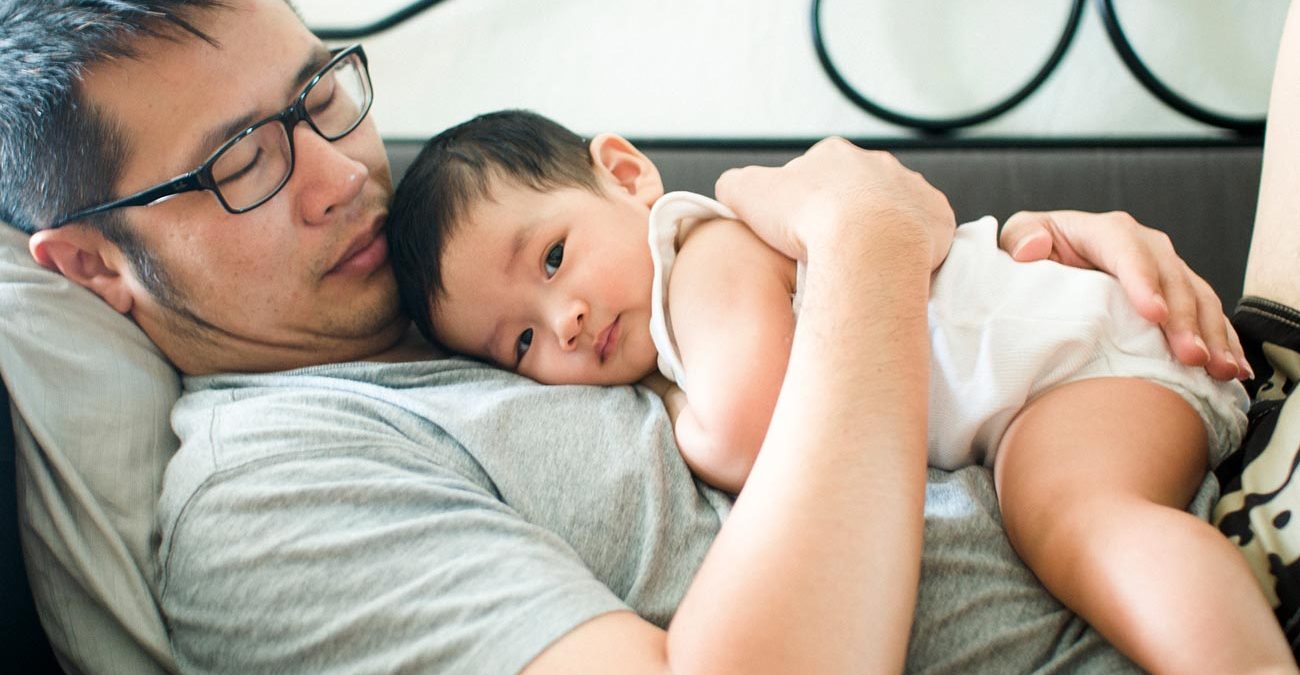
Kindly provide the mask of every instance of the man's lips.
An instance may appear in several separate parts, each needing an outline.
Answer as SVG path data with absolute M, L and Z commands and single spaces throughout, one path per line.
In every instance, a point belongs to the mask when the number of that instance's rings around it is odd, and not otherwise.
M 603 364 L 616 345 L 619 335 L 619 330 L 620 322 L 618 316 L 613 322 L 598 334 L 594 344 L 594 348 L 600 362 Z
M 328 275 L 347 274 L 367 275 L 388 261 L 388 247 L 385 234 L 379 226 L 383 221 L 382 216 L 376 219 L 376 227 L 355 239 L 345 251 L 338 261 L 329 271 Z

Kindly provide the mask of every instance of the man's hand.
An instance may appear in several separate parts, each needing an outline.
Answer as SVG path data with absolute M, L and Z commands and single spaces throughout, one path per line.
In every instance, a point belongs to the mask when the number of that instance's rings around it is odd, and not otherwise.
M 768 244 L 792 259 L 807 260 L 809 247 L 835 247 L 838 238 L 849 234 L 840 229 L 847 224 L 857 228 L 850 233 L 861 237 L 884 232 L 915 236 L 930 248 L 931 270 L 937 267 L 949 251 L 956 220 L 946 197 L 915 172 L 904 167 L 890 153 L 864 150 L 841 138 L 827 138 L 782 167 L 748 167 L 728 170 L 716 182 L 716 197 L 731 208 Z
M 999 245 L 1020 262 L 1049 259 L 1074 267 L 1099 269 L 1115 276 L 1142 317 L 1161 325 L 1175 357 L 1186 365 L 1203 366 L 1210 375 L 1221 380 L 1252 376 L 1236 333 L 1222 312 L 1220 300 L 1210 286 L 1177 255 L 1166 233 L 1139 224 L 1129 213 L 1117 212 L 1098 214 L 1075 211 L 1021 212 L 1009 217 L 1000 234 Z

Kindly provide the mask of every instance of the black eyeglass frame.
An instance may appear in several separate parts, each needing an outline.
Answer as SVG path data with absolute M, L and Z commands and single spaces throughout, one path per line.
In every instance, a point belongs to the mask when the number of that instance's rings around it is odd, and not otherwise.
M 279 193 L 292 176 L 295 166 L 294 130 L 299 122 L 305 121 L 317 134 L 331 142 L 341 139 L 356 129 L 367 116 L 374 99 L 367 58 L 361 44 L 330 50 L 331 58 L 308 82 L 292 103 L 280 112 L 258 121 L 226 141 L 194 170 L 122 198 L 77 211 L 57 219 L 48 229 L 54 229 L 85 218 L 120 208 L 150 205 L 182 193 L 204 190 L 211 192 L 226 211 L 233 214 L 246 213 L 264 204 Z M 276 122 L 283 124 L 288 145 L 288 169 L 278 185 L 265 196 L 249 206 L 238 208 L 231 207 L 222 194 L 212 174 L 212 167 L 226 150 L 265 125 Z M 306 105 L 307 96 L 327 73 L 345 59 L 355 54 L 361 62 L 361 73 L 366 89 L 366 99 L 362 110 L 355 123 L 340 133 L 331 136 L 324 133 L 311 117 Z

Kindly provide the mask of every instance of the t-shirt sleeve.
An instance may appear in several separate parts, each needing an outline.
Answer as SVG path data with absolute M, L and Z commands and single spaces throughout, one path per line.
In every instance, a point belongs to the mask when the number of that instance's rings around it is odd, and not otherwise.
M 484 487 L 413 452 L 371 450 L 363 457 L 327 452 L 309 452 L 211 473 L 180 509 L 160 549 L 161 597 L 179 663 L 186 672 L 516 672 L 563 634 L 589 619 L 626 606 L 593 576 L 569 546 L 553 534 L 527 522 Z

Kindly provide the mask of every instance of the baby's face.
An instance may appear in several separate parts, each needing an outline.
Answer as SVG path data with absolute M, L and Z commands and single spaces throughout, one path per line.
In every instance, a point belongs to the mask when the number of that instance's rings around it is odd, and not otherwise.
M 544 192 L 495 180 L 490 195 L 471 208 L 450 238 L 442 258 L 446 294 L 434 302 L 433 325 L 438 339 L 450 349 L 486 360 L 546 384 L 625 384 L 637 381 L 655 369 L 657 354 L 649 334 L 652 263 L 646 239 L 648 208 L 624 193 L 597 194 L 577 187 Z

